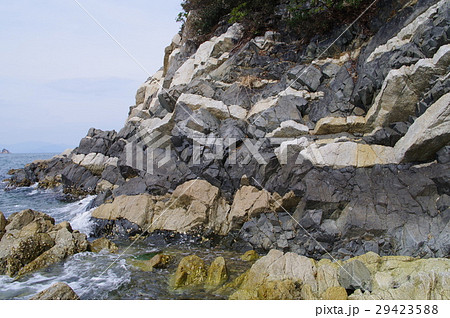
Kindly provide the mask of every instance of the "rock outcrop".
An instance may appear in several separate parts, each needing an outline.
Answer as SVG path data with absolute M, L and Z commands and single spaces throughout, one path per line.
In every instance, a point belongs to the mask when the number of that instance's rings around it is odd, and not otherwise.
M 60 261 L 71 255 L 88 250 L 89 244 L 86 238 L 86 235 L 73 230 L 68 222 L 63 222 L 56 225 L 54 219 L 43 213 L 30 210 L 25 210 L 21 212 L 14 213 L 8 218 L 5 233 L 1 239 L 0 244 L 0 274 L 5 274 L 10 276 L 23 275 L 35 270 L 40 269 Z
M 317 261 L 292 253 L 284 253 L 272 249 L 267 255 L 256 261 L 250 270 L 237 279 L 239 287 L 230 297 L 230 299 L 305 299 L 309 300 L 320 299 L 336 300 L 341 299 L 369 299 L 376 300 L 381 299 L 388 300 L 392 299 L 403 300 L 448 300 L 450 296 L 450 290 L 447 283 L 450 278 L 450 259 L 415 259 L 410 257 L 394 256 L 381 257 L 373 252 L 343 262 L 339 261 L 335 262 L 325 259 Z
M 203 180 L 191 180 L 177 187 L 172 195 L 156 196 L 145 194 L 134 196 L 119 196 L 113 202 L 102 205 L 92 212 L 92 218 L 117 223 L 124 219 L 138 226 L 141 231 L 150 233 L 159 230 L 164 230 L 182 233 L 200 233 L 207 230 L 219 235 L 226 235 L 232 230 L 239 229 L 246 221 L 264 212 L 276 211 L 283 205 L 283 199 L 277 194 L 271 194 L 264 190 L 260 190 L 252 186 L 244 186 L 237 192 L 231 206 L 220 193 L 218 188 Z M 99 227 L 115 227 L 110 223 L 102 223 Z M 284 200 L 288 200 L 288 195 Z
M 47 289 L 40 292 L 31 298 L 29 299 L 32 300 L 79 300 L 80 298 L 79 297 L 73 290 L 70 286 L 64 283 L 56 283 Z

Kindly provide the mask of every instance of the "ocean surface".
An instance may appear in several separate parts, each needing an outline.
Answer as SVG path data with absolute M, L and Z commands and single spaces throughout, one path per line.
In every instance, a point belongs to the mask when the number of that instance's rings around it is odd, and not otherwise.
M 200 288 L 194 291 L 176 291 L 170 288 L 170 278 L 175 271 L 177 262 L 184 256 L 194 254 L 198 255 L 208 263 L 218 256 L 223 256 L 232 267 L 230 275 L 235 277 L 246 269 L 238 254 L 231 251 L 201 248 L 191 245 L 188 237 L 183 241 L 168 245 L 161 236 L 161 239 L 143 240 L 139 241 L 130 246 L 131 241 L 116 241 L 119 248 L 119 254 L 113 254 L 103 251 L 99 253 L 85 252 L 74 255 L 61 262 L 17 279 L 8 276 L 0 275 L 0 299 L 28 299 L 36 293 L 49 287 L 55 282 L 64 282 L 70 285 L 82 299 L 220 299 L 224 296 L 212 294 Z M 67 203 L 58 200 L 60 194 L 54 191 L 39 189 L 36 185 L 9 190 L 5 190 L 7 183 L 1 181 L 8 178 L 7 172 L 11 169 L 20 168 L 33 161 L 51 158 L 55 154 L 0 154 L 0 209 L 7 219 L 12 213 L 31 208 L 46 213 L 54 218 L 56 223 L 69 220 L 73 228 L 89 235 L 93 225 L 90 219 L 91 211 L 86 209 L 95 196 L 91 196 L 77 202 Z M 162 250 L 178 260 L 167 269 L 155 270 L 151 272 L 144 272 L 132 265 L 132 259 Z

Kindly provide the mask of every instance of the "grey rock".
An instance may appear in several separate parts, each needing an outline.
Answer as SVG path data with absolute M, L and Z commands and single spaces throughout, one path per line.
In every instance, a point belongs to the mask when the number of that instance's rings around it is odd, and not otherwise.
M 446 146 L 440 149 L 437 153 L 437 159 L 439 163 L 445 164 L 450 163 L 450 146 Z
M 364 291 L 371 291 L 372 289 L 371 281 L 372 281 L 370 272 L 367 268 L 362 262 L 358 260 L 354 260 L 344 265 L 340 268 L 338 280 L 341 286 L 348 290 L 353 290 L 360 289 Z
M 315 67 L 311 65 L 306 67 L 302 66 L 297 67 L 289 71 L 288 78 L 292 80 L 295 80 L 301 84 L 306 86 L 310 91 L 316 91 L 320 84 L 321 83 L 322 75 L 321 71 Z

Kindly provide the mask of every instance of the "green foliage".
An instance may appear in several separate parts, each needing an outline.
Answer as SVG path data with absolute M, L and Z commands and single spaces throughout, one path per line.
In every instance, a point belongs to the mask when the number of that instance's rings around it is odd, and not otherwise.
M 240 22 L 241 21 L 246 17 L 247 17 L 249 13 L 247 10 L 247 2 L 245 2 L 232 9 L 230 16 L 231 14 L 231 16 L 229 20 L 230 23 Z
M 215 26 L 225 17 L 229 16 L 228 23 L 241 22 L 250 30 L 260 29 L 268 15 L 273 14 L 275 6 L 279 4 L 281 0 L 248 0 L 244 2 L 237 0 L 184 0 L 181 5 L 183 10 L 178 16 L 177 21 L 186 22 L 187 12 L 195 11 L 198 16 L 195 26 L 197 30 L 198 35 L 205 35 L 212 32 Z
M 274 27 L 279 21 L 280 17 L 275 17 L 275 8 L 281 3 L 286 4 L 286 0 L 248 0 L 244 1 L 234 0 L 183 0 L 181 5 L 183 10 L 178 16 L 177 21 L 185 22 L 189 11 L 195 11 L 197 18 L 193 24 L 198 35 L 207 35 L 211 33 L 221 20 L 231 23 L 240 22 L 245 26 L 248 34 L 257 34 Z M 287 22 L 291 30 L 304 36 L 310 33 L 314 34 L 326 32 L 336 25 L 352 22 L 361 12 L 360 8 L 370 3 L 372 0 L 290 0 L 288 6 L 290 17 Z
M 290 3 L 289 9 L 291 17 L 289 21 L 290 26 L 295 30 L 305 33 L 319 33 L 326 32 L 338 23 L 347 23 L 354 19 L 359 13 L 359 9 L 363 3 L 368 2 L 364 0 L 291 0 Z

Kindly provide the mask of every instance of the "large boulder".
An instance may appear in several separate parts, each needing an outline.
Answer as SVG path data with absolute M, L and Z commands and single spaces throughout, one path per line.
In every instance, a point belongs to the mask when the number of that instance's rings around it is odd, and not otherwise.
M 69 256 L 77 253 L 87 251 L 89 244 L 86 235 L 73 230 L 68 222 L 64 222 L 54 226 L 54 219 L 43 213 L 30 210 L 24 210 L 24 211 L 12 214 L 8 220 L 8 224 L 5 228 L 6 232 L 1 239 L 0 244 L 0 273 L 10 275 L 8 276 L 23 275 L 35 270 L 40 269 L 62 260 Z
M 54 284 L 50 287 L 40 292 L 31 298 L 29 299 L 32 300 L 80 300 L 79 296 L 75 293 L 71 287 L 65 283 L 63 283 L 59 282 Z
M 219 189 L 206 181 L 197 179 L 186 182 L 175 189 L 172 195 L 158 196 L 152 196 L 147 194 L 143 194 L 134 196 L 120 196 L 114 199 L 112 203 L 103 204 L 92 212 L 92 217 L 98 219 L 116 222 L 125 219 L 130 222 L 135 224 L 143 231 L 152 232 L 158 230 L 167 230 L 181 233 L 192 232 L 196 232 L 202 229 L 210 228 L 219 234 L 226 234 L 227 229 L 226 218 L 229 208 L 224 199 L 220 197 Z
M 230 229 L 239 227 L 251 218 L 256 216 L 264 212 L 274 211 L 279 208 L 276 199 L 281 199 L 277 194 L 273 195 L 264 189 L 260 190 L 252 186 L 243 186 L 236 192 L 231 209 L 227 217 L 228 222 Z
M 399 162 L 424 161 L 434 159 L 438 151 L 450 142 L 450 93 L 447 93 L 427 109 L 424 114 L 419 117 L 410 127 L 406 135 L 399 140 L 395 146 L 395 153 Z
M 205 283 L 209 288 L 214 288 L 219 287 L 225 283 L 228 280 L 229 276 L 228 271 L 225 260 L 223 257 L 217 257 L 211 264 L 208 270 L 208 274 Z
M 347 117 L 325 117 L 320 119 L 316 124 L 315 128 L 313 132 L 314 135 L 319 135 L 334 134 L 344 132 L 354 133 L 357 132 L 364 132 L 366 122 L 364 117 L 360 116 L 349 116 Z
M 216 117 L 220 120 L 224 120 L 228 118 L 245 119 L 247 112 L 245 109 L 237 105 L 232 105 L 228 106 L 221 101 L 213 100 L 214 99 L 204 97 L 200 95 L 188 94 L 182 94 L 179 98 L 177 102 L 183 104 L 187 106 L 192 110 L 204 109 Z
M 154 205 L 153 197 L 146 194 L 131 196 L 120 196 L 115 198 L 113 202 L 104 204 L 95 209 L 92 213 L 92 217 L 99 219 L 114 221 L 121 219 L 126 219 L 144 229 L 151 223 L 151 209 Z
M 230 296 L 230 299 L 300 299 L 302 292 L 308 290 L 317 291 L 317 284 L 315 278 L 317 270 L 314 260 L 292 253 L 283 254 L 283 252 L 276 250 L 271 250 L 267 255 L 255 262 L 247 274 L 237 291 Z
M 360 260 L 355 260 L 346 264 L 340 268 L 339 277 L 339 282 L 341 286 L 348 290 L 354 290 L 358 289 L 371 291 L 371 276 L 370 272 L 367 268 Z
M 176 288 L 188 287 L 192 287 L 200 285 L 204 283 L 207 277 L 207 270 L 203 260 L 195 255 L 191 255 L 183 258 L 180 262 L 176 271 L 175 275 L 173 279 L 173 287 Z

